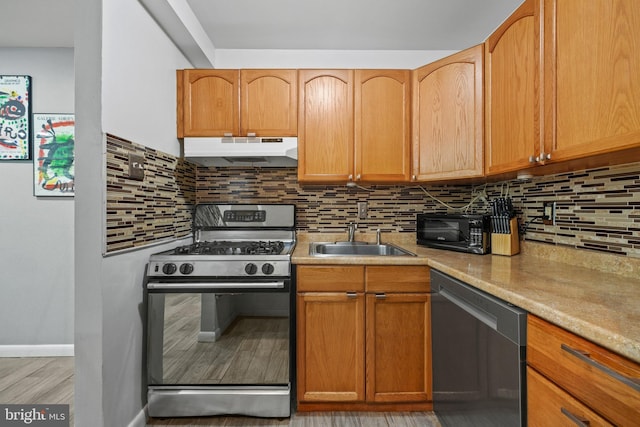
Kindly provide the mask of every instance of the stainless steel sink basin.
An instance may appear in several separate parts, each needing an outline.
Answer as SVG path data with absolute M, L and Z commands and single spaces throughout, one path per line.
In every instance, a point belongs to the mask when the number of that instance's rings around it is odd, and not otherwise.
M 316 242 L 310 244 L 309 254 L 312 256 L 326 257 L 345 256 L 416 256 L 416 254 L 392 244 L 379 244 L 364 242 Z

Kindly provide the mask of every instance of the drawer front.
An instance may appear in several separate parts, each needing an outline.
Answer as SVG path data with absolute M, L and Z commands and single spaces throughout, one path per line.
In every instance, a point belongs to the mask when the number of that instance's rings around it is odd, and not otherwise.
M 366 292 L 429 292 L 430 288 L 430 282 L 429 267 L 425 266 L 367 266 L 365 271 L 366 281 Z
M 350 292 L 364 292 L 364 266 L 328 265 L 299 265 L 297 268 L 297 274 L 296 283 L 298 292 L 337 292 L 341 291 Z
M 527 340 L 527 358 L 528 364 L 592 409 L 616 425 L 625 426 L 637 425 L 640 415 L 640 366 L 599 346 L 534 316 L 529 315 L 528 319 Z
M 574 427 L 578 426 L 601 427 L 607 427 L 612 425 L 571 396 L 529 367 L 527 371 L 528 423 L 528 427 Z

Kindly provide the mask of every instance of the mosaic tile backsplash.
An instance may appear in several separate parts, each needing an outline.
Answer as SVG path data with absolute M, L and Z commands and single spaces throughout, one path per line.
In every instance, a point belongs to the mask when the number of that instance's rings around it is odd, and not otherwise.
M 134 248 L 161 241 L 191 235 L 191 213 L 195 198 L 195 165 L 178 158 L 108 134 L 107 138 L 106 161 L 106 253 Z M 129 158 L 130 153 L 144 157 L 144 178 L 141 182 L 128 177 Z
M 371 232 L 378 228 L 385 232 L 414 233 L 416 212 L 450 212 L 475 200 L 467 211 L 481 214 L 488 211 L 487 199 L 509 193 L 518 211 L 521 224 L 527 226 L 524 238 L 528 240 L 640 258 L 640 162 L 619 166 L 534 178 L 528 182 L 512 181 L 476 186 L 461 185 L 435 186 L 399 185 L 367 185 L 362 188 L 331 185 L 300 186 L 297 182 L 296 168 L 209 168 L 196 166 L 177 158 L 110 135 L 107 140 L 107 252 L 137 247 L 174 237 L 184 237 L 190 233 L 191 212 L 194 203 L 292 203 L 297 205 L 297 226 L 300 231 L 336 233 L 345 232 L 348 222 L 357 222 L 359 232 Z M 134 181 L 127 177 L 129 152 L 145 156 L 145 181 Z M 539 221 L 543 201 L 557 201 L 556 226 L 542 225 Z M 357 202 L 368 202 L 368 219 L 360 220 L 357 216 Z M 448 207 L 438 202 L 434 198 L 446 203 Z

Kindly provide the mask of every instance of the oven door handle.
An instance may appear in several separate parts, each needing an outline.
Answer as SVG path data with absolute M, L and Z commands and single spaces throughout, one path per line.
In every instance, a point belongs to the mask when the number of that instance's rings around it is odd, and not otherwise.
M 147 283 L 147 289 L 154 290 L 170 290 L 193 289 L 199 290 L 234 289 L 283 289 L 285 285 L 284 281 L 275 281 L 271 282 L 151 282 Z

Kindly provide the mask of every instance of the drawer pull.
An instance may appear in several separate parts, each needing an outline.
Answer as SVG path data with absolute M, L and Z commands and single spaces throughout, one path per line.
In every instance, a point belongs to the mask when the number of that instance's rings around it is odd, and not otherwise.
M 347 292 L 346 294 L 348 298 L 357 298 L 357 293 L 355 292 Z
M 589 420 L 583 418 L 575 415 L 565 408 L 563 406 L 561 409 L 562 414 L 563 414 L 578 426 L 583 427 L 588 427 L 590 424 Z
M 638 379 L 630 378 L 617 372 L 610 368 L 594 360 L 590 357 L 589 353 L 576 350 L 565 344 L 561 344 L 562 349 L 573 356 L 595 368 L 639 392 L 640 392 L 640 382 Z
M 375 296 L 376 299 L 382 300 L 386 299 L 386 294 L 384 293 L 376 293 Z

